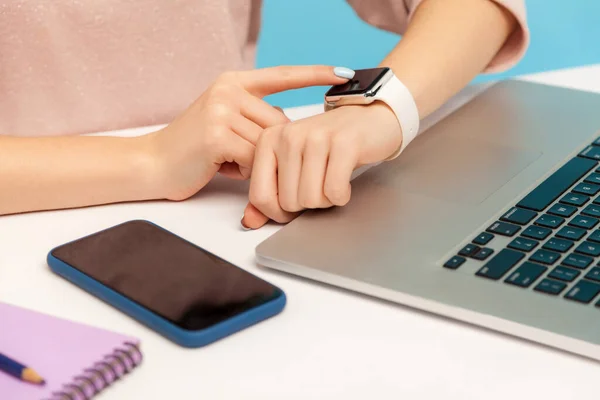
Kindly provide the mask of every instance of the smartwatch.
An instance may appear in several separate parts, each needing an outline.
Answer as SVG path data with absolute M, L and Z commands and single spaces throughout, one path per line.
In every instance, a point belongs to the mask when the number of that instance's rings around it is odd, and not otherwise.
M 385 160 L 391 160 L 397 157 L 418 134 L 420 119 L 417 107 L 413 97 L 409 90 L 394 74 L 389 67 L 356 70 L 353 78 L 344 84 L 332 86 L 325 95 L 325 112 L 338 107 L 348 105 L 367 105 L 375 101 L 381 101 L 387 104 L 395 114 L 401 127 L 403 138 L 401 147 Z

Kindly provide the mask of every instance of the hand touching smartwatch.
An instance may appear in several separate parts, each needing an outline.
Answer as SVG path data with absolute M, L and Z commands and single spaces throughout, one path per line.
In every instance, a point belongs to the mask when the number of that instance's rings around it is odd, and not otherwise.
M 394 113 L 401 127 L 403 138 L 401 147 L 385 160 L 391 160 L 397 157 L 418 134 L 420 118 L 416 104 L 412 95 L 406 87 L 394 74 L 390 68 L 384 67 L 370 69 L 356 70 L 353 78 L 346 83 L 331 87 L 325 95 L 325 112 L 341 106 L 352 105 L 367 105 L 375 101 L 381 101 L 387 104 Z
M 411 94 L 389 68 L 376 68 L 356 71 L 348 82 L 331 87 L 325 95 L 325 113 L 268 128 L 261 134 L 257 144 L 250 185 L 249 201 L 241 222 L 246 228 L 255 229 L 263 225 L 270 219 L 282 223 L 291 222 L 302 210 L 346 205 L 351 196 L 351 182 L 353 171 L 362 166 L 396 158 L 417 135 L 419 128 L 419 116 L 417 107 Z

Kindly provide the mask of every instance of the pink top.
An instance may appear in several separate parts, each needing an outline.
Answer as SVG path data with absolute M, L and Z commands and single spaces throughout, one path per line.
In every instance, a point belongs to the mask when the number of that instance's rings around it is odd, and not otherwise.
M 104 131 L 129 127 L 166 123 L 183 110 L 223 71 L 253 68 L 262 6 L 262 0 L 111 0 L 93 1 L 65 0 L 8 0 L 0 3 L 0 134 L 28 136 L 69 134 Z M 365 22 L 401 34 L 421 0 L 347 0 Z M 490 65 L 487 71 L 498 71 L 510 67 L 521 58 L 529 42 L 525 11 L 524 0 L 494 0 L 513 12 L 520 24 Z

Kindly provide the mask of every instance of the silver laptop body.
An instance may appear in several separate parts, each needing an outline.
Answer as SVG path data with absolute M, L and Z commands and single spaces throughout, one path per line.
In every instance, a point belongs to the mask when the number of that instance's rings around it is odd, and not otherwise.
M 418 137 L 398 159 L 369 168 L 352 182 L 352 201 L 343 208 L 308 211 L 259 245 L 256 250 L 258 264 L 467 322 L 600 360 L 600 307 L 596 307 L 600 295 L 588 304 L 566 299 L 565 295 L 599 262 L 599 256 L 558 295 L 550 295 L 533 289 L 600 225 L 592 229 L 553 265 L 545 265 L 547 271 L 528 287 L 514 286 L 504 281 L 535 252 L 523 252 L 524 258 L 498 280 L 488 279 L 475 274 L 523 231 L 526 225 L 513 238 L 497 234 L 486 246 L 495 252 L 483 262 L 466 256 L 466 262 L 456 269 L 444 268 L 444 264 L 481 233 L 490 227 L 530 192 L 572 158 L 582 152 L 596 139 L 600 125 L 600 95 L 585 92 L 509 79 L 491 86 Z M 540 240 L 539 249 L 557 232 L 558 228 L 545 240 Z M 564 227 L 582 210 L 583 205 L 573 217 L 565 218 Z

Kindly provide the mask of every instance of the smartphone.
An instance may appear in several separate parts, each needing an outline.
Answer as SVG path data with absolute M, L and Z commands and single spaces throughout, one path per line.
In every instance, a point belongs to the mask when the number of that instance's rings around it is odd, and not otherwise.
M 246 328 L 281 312 L 286 304 L 286 297 L 281 289 L 164 229 L 148 221 L 136 220 L 123 223 L 57 247 L 48 252 L 47 262 L 51 270 L 154 330 L 170 340 L 184 347 L 201 347 Z

